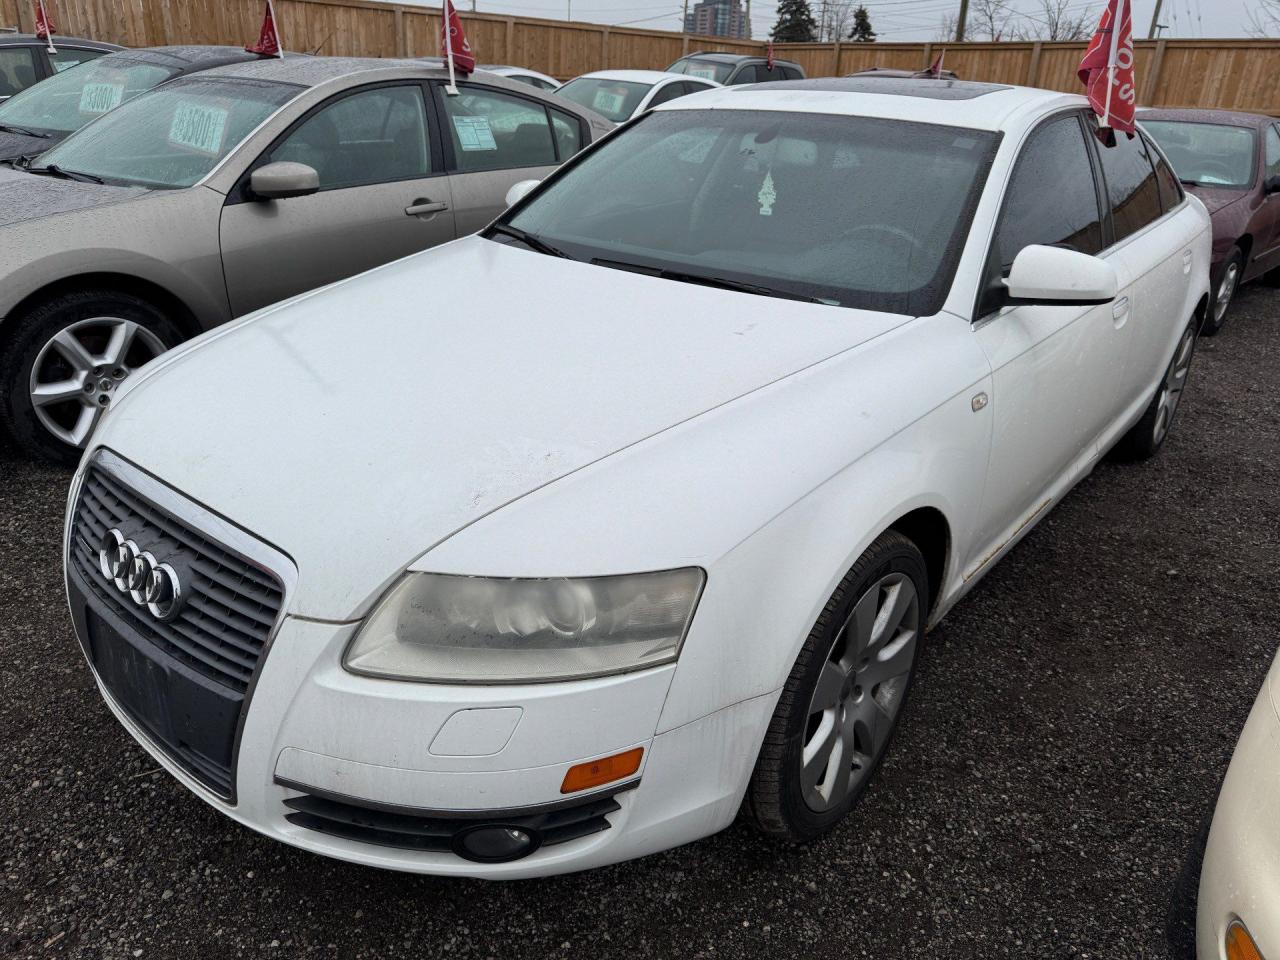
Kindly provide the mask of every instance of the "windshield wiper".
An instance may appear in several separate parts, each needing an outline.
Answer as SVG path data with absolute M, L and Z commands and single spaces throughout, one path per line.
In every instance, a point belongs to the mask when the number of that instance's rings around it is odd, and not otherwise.
M 99 184 L 105 184 L 105 180 L 94 175 L 78 171 L 68 170 L 53 163 L 38 167 L 27 167 L 29 172 L 40 175 L 50 175 L 69 180 Z
M 44 139 L 51 139 L 50 134 L 11 124 L 0 124 L 0 131 L 7 132 Z
M 832 304 L 832 301 L 765 285 L 720 277 L 675 270 L 644 266 L 621 261 L 598 258 L 591 261 L 593 264 L 658 277 L 675 281 L 752 294 L 812 303 Z
M 512 238 L 524 244 L 536 252 L 560 258 L 571 259 L 569 255 L 541 239 L 535 235 L 521 229 L 505 224 L 496 224 L 490 228 L 490 233 L 498 233 Z

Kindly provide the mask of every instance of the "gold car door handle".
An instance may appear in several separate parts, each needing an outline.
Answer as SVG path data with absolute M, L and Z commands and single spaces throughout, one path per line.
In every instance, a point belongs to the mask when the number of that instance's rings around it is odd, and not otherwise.
M 425 199 L 420 199 L 414 201 L 411 205 L 405 208 L 405 214 L 409 216 L 419 216 L 428 215 L 444 211 L 448 209 L 448 203 L 441 201 L 435 202 Z

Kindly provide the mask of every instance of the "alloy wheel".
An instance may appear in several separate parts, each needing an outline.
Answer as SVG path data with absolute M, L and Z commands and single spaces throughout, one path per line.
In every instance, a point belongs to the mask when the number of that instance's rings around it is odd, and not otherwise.
M 1240 274 L 1240 268 L 1237 263 L 1233 262 L 1228 265 L 1214 303 L 1214 320 L 1216 325 L 1221 325 L 1238 285 Z
M 912 669 L 920 630 L 920 600 L 912 579 L 904 574 L 892 573 L 881 578 L 862 595 L 837 635 L 821 671 L 810 703 L 801 758 L 801 780 L 805 803 L 819 813 L 837 807 L 868 778 L 885 746 L 903 702 Z
M 59 331 L 40 350 L 31 371 L 29 388 L 32 407 L 41 425 L 54 437 L 74 447 L 84 446 L 115 393 L 132 371 L 164 352 L 167 348 L 157 335 L 135 321 L 114 317 L 96 317 L 77 322 Z
M 1156 446 L 1160 445 L 1167 436 L 1187 382 L 1195 344 L 1195 331 L 1189 328 L 1184 335 L 1160 389 L 1153 431 L 1153 438 Z

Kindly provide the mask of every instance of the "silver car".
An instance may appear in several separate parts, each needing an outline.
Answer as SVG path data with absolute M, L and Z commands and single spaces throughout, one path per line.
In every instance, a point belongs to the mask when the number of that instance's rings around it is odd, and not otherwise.
M 186 338 L 264 306 L 477 230 L 504 210 L 507 190 L 519 181 L 540 177 L 613 126 L 596 114 L 517 82 L 481 72 L 460 83 L 458 96 L 445 94 L 446 72 L 418 62 L 368 59 L 296 58 L 242 63 L 176 79 L 117 107 L 23 168 L 0 168 L 0 422 L 27 453 L 69 462 L 84 444 L 121 382 L 140 365 Z

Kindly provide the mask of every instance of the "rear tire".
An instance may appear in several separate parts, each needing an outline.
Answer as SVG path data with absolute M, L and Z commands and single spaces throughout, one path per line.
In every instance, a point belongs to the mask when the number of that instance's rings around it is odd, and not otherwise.
M 925 560 L 916 545 L 894 530 L 880 536 L 847 573 L 827 603 L 804 644 L 783 689 L 753 771 L 744 804 L 744 815 L 764 834 L 793 841 L 810 841 L 829 831 L 852 809 L 873 777 L 891 742 L 913 677 L 928 612 L 928 578 Z
M 1213 336 L 1219 333 L 1229 318 L 1231 304 L 1238 289 L 1244 272 L 1244 255 L 1237 245 L 1231 251 L 1224 264 L 1222 274 L 1214 291 L 1213 299 L 1200 332 L 1206 336 Z
M 119 386 L 135 369 L 179 343 L 183 338 L 177 326 L 152 304 L 132 294 L 101 288 L 74 291 L 55 296 L 6 321 L 8 335 L 0 352 L 0 426 L 26 455 L 68 465 L 76 464 L 98 421 Z
M 1149 459 L 1159 452 L 1170 432 L 1188 380 L 1196 345 L 1199 320 L 1193 319 L 1184 331 L 1163 378 L 1141 420 L 1124 435 L 1112 451 L 1112 458 L 1123 461 L 1137 461 Z

